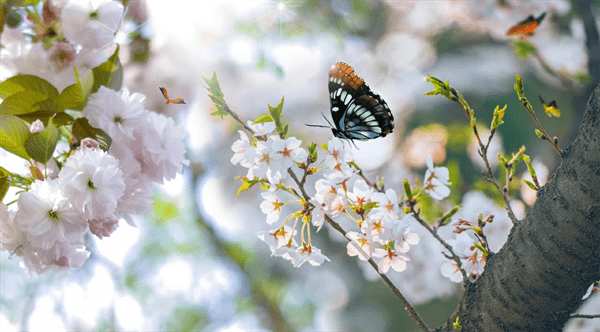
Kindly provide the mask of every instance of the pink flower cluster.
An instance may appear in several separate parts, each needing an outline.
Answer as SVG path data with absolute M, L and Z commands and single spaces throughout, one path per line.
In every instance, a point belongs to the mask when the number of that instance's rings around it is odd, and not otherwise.
M 16 213 L 10 214 L 6 205 L 0 205 L 0 224 L 2 228 L 0 248 L 21 257 L 26 270 L 40 274 L 49 270 L 81 267 L 89 255 L 84 246 L 84 236 L 88 229 L 99 238 L 107 237 L 116 230 L 119 220 L 124 219 L 133 226 L 132 215 L 148 213 L 151 209 L 151 187 L 153 182 L 161 183 L 165 180 L 173 179 L 188 162 L 184 157 L 185 151 L 183 140 L 186 131 L 180 125 L 176 127 L 172 119 L 144 109 L 142 102 L 144 97 L 138 94 L 130 95 L 127 90 L 116 91 L 103 87 L 90 96 L 86 107 L 82 112 L 92 126 L 99 128 L 110 135 L 113 143 L 107 153 L 100 149 L 94 139 L 83 139 L 80 147 L 63 162 L 60 170 L 46 172 L 46 176 L 37 168 L 33 168 L 36 179 L 28 190 L 19 195 Z M 46 170 L 59 167 L 53 158 L 46 166 L 38 165 Z M 39 131 L 40 122 L 31 127 Z

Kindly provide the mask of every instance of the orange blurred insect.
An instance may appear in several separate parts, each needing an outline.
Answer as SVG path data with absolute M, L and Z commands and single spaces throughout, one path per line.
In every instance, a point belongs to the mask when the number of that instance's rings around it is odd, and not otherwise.
M 507 36 L 518 35 L 528 36 L 532 36 L 539 25 L 544 18 L 547 12 L 543 12 L 537 19 L 532 15 L 531 15 L 521 22 L 510 28 L 507 33 Z
M 181 98 L 169 99 L 167 90 L 163 87 L 159 87 L 160 90 L 167 102 L 167 104 L 185 104 L 184 100 Z

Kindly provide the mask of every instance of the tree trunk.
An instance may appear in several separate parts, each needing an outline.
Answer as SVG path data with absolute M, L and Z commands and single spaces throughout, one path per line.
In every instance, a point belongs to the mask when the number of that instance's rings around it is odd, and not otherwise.
M 489 257 L 484 272 L 475 283 L 468 285 L 456 311 L 438 331 L 454 331 L 452 325 L 458 315 L 462 331 L 561 331 L 572 313 L 582 303 L 581 299 L 588 287 L 595 281 L 600 279 L 600 85 L 591 94 L 576 140 L 563 153 L 561 165 L 548 183 L 538 191 L 536 202 L 524 219 L 513 227 L 506 243 L 498 253 Z

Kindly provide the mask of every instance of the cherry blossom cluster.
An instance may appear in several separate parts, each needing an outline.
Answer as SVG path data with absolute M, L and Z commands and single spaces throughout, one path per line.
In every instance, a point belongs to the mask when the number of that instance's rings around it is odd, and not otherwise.
M 188 162 L 184 157 L 185 149 L 183 141 L 185 131 L 182 125 L 176 126 L 172 119 L 145 109 L 142 103 L 144 97 L 139 94 L 131 94 L 125 89 L 117 91 L 102 87 L 90 96 L 87 105 L 81 114 L 91 125 L 104 131 L 113 139 L 108 152 L 101 150 L 97 141 L 87 138 L 82 141 L 79 148 L 58 154 L 45 165 L 33 162 L 30 167 L 31 174 L 21 176 L 33 179 L 30 188 L 19 195 L 16 213 L 9 213 L 7 205 L 0 204 L 0 222 L 2 229 L 0 236 L 0 248 L 21 257 L 23 265 L 28 271 L 40 274 L 47 271 L 81 267 L 90 254 L 85 249 L 84 237 L 88 229 L 99 238 L 109 237 L 116 229 L 121 218 L 133 225 L 132 215 L 149 213 L 153 182 L 162 183 L 175 177 Z M 31 131 L 43 131 L 43 124 L 38 120 L 31 125 Z
M 2 52 L 3 65 L 20 74 L 32 74 L 47 80 L 60 90 L 75 82 L 73 71 L 74 66 L 82 73 L 103 63 L 109 58 L 110 54 L 103 51 L 115 44 L 115 36 L 121 24 L 124 14 L 124 6 L 118 1 L 57 1 L 45 0 L 40 15 L 37 10 L 31 10 L 24 21 L 15 30 L 10 29 L 3 34 L 3 43 L 6 47 Z
M 441 271 L 442 275 L 448 278 L 453 282 L 460 283 L 462 280 L 461 268 L 465 271 L 468 276 L 479 276 L 483 271 L 490 251 L 487 240 L 483 234 L 483 229 L 486 224 L 492 222 L 493 215 L 484 220 L 480 216 L 477 224 L 470 221 L 459 219 L 449 225 L 455 227 L 453 232 L 457 234 L 455 238 L 446 241 L 452 247 L 454 252 L 460 258 L 461 264 L 460 268 L 455 260 L 449 260 L 441 266 Z
M 261 178 L 266 177 L 271 184 L 277 184 L 287 177 L 287 169 L 291 167 L 295 161 L 297 163 L 305 162 L 307 158 L 307 151 L 300 147 L 301 141 L 293 137 L 283 140 L 277 135 L 270 135 L 275 129 L 275 122 L 252 124 L 249 120 L 248 125 L 254 132 L 254 136 L 263 138 L 265 140 L 256 142 L 256 147 L 250 145 L 249 139 L 245 132 L 239 131 L 241 139 L 235 142 L 232 148 L 235 153 L 231 160 L 234 165 L 238 163 L 242 166 L 248 168 L 247 178 L 251 180 L 255 178 Z
M 232 145 L 233 155 L 231 162 L 249 169 L 243 181 L 259 180 L 266 191 L 262 193 L 263 201 L 260 205 L 262 211 L 267 215 L 266 221 L 270 226 L 281 220 L 282 207 L 290 203 L 299 203 L 302 209 L 288 215 L 277 228 L 257 233 L 258 237 L 269 245 L 272 255 L 289 260 L 296 268 L 307 262 L 315 267 L 329 259 L 310 241 L 310 229 L 311 225 L 319 230 L 326 221 L 344 215 L 356 223 L 357 230 L 344 233 L 348 240 L 347 251 L 350 256 L 355 256 L 364 261 L 372 258 L 377 261 L 380 273 L 387 273 L 391 268 L 399 272 L 405 270 L 408 259 L 406 254 L 412 245 L 419 244 L 419 236 L 411 230 L 412 213 L 405 214 L 400 207 L 397 193 L 392 188 L 380 193 L 357 174 L 351 151 L 345 149 L 342 140 L 334 138 L 324 147 L 326 156 L 315 169 L 308 165 L 314 162 L 307 151 L 300 147 L 301 142 L 295 138 L 284 139 L 272 134 L 276 126 L 272 122 L 257 124 L 247 123 L 258 139 L 254 145 L 244 131 L 239 131 L 241 138 Z M 437 200 L 449 196 L 449 173 L 446 167 L 434 167 L 430 156 L 423 191 Z M 309 197 L 300 195 L 296 189 L 283 183 L 287 173 L 295 174 L 291 168 L 294 164 L 307 175 L 313 175 L 319 172 L 322 177 L 315 182 L 313 194 Z M 296 197 L 286 202 L 283 195 Z M 295 185 L 300 186 L 304 185 L 304 179 Z M 301 240 L 297 241 L 298 232 Z

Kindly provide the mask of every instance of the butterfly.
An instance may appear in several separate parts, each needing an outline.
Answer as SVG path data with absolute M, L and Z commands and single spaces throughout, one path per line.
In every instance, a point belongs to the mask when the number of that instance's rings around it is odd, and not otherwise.
M 555 116 L 560 118 L 561 112 L 557 105 L 555 100 L 553 100 L 549 103 L 547 105 L 540 95 L 539 98 L 543 106 L 545 113 L 550 117 Z
M 507 33 L 507 36 L 517 35 L 532 36 L 539 25 L 544 18 L 547 12 L 543 12 L 537 19 L 532 15 L 531 15 L 521 22 L 518 23 L 509 29 Z
M 383 137 L 392 132 L 394 127 L 394 118 L 386 102 L 377 94 L 372 91 L 362 78 L 358 77 L 351 66 L 343 62 L 339 62 L 330 68 L 329 73 L 329 81 L 330 109 L 335 127 L 330 125 L 334 136 L 339 138 L 353 140 L 365 140 Z
M 181 98 L 169 99 L 167 90 L 163 87 L 159 87 L 160 90 L 167 102 L 167 104 L 185 104 L 184 100 Z

